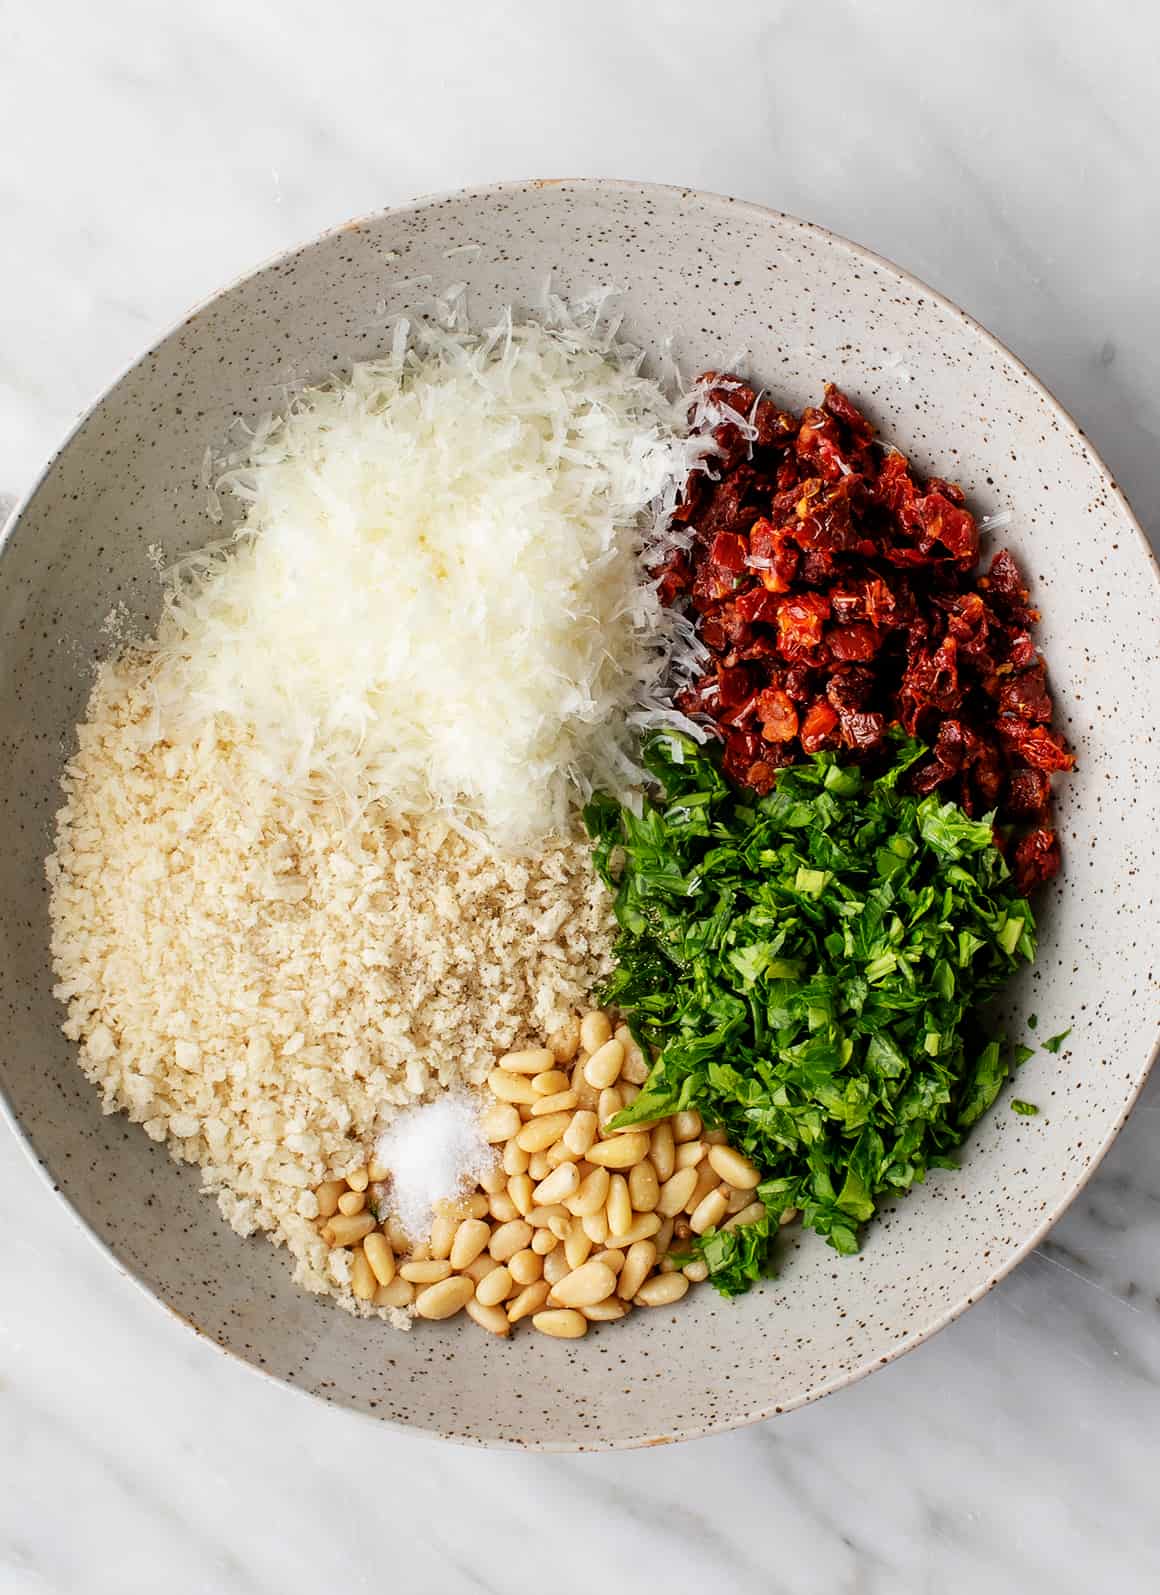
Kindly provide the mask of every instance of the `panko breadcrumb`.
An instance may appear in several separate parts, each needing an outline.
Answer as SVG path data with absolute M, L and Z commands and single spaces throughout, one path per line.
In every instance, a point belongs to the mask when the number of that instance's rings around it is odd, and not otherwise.
M 65 775 L 54 852 L 48 861 L 56 993 L 67 1006 L 66 1035 L 80 1043 L 80 1061 L 110 1112 L 122 1110 L 181 1161 L 198 1163 L 228 1222 L 243 1236 L 263 1229 L 294 1254 L 298 1282 L 354 1306 L 349 1286 L 316 1231 L 318 1182 L 357 1168 L 393 1113 L 445 1087 L 481 1083 L 497 1054 L 566 1020 L 610 967 L 613 917 L 580 835 L 558 839 L 519 859 L 498 856 L 434 819 L 405 830 L 373 812 L 351 825 L 331 809 L 292 798 L 266 781 L 250 734 L 219 718 L 189 747 L 156 740 L 148 653 L 132 651 L 101 669 Z

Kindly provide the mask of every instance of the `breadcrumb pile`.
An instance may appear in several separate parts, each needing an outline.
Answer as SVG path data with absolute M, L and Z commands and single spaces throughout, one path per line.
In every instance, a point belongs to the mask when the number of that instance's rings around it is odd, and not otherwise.
M 56 994 L 67 1006 L 66 1035 L 80 1043 L 80 1062 L 111 1112 L 123 1110 L 179 1161 L 198 1163 L 228 1222 L 242 1235 L 264 1230 L 293 1253 L 300 1284 L 354 1302 L 316 1233 L 314 1186 L 355 1169 L 394 1112 L 449 1087 L 481 1083 L 497 1054 L 565 1022 L 609 970 L 613 925 L 609 902 L 579 835 L 553 840 L 527 858 L 501 857 L 433 818 L 404 828 L 372 810 L 355 823 L 332 807 L 291 795 L 264 779 L 251 734 L 220 716 L 180 748 L 158 738 L 149 653 L 132 651 L 101 669 L 65 775 L 54 852 L 48 861 Z

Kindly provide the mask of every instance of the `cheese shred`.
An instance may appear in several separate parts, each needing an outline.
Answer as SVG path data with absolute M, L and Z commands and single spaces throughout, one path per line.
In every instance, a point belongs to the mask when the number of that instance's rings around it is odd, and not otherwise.
M 667 549 L 669 518 L 680 486 L 707 446 L 688 437 L 685 407 L 642 373 L 640 353 L 620 341 L 602 306 L 576 309 L 552 299 L 543 317 L 519 323 L 508 313 L 486 333 L 468 331 L 457 308 L 444 320 L 398 321 L 388 355 L 298 395 L 285 416 L 262 421 L 208 482 L 215 500 L 231 493 L 245 508 L 235 533 L 168 570 L 154 672 L 158 737 L 189 740 L 217 715 L 251 728 L 269 781 L 304 798 L 336 798 L 355 816 L 376 802 L 397 818 L 437 811 L 514 849 L 567 828 L 569 809 L 598 784 L 624 797 L 641 777 L 634 755 L 636 726 L 673 720 L 664 684 L 692 646 L 688 622 L 661 607 L 649 570 Z

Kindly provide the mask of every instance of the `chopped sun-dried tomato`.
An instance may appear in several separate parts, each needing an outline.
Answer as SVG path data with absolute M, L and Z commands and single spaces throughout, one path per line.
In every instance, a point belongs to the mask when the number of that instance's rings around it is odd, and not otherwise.
M 1074 759 L 1052 726 L 1053 710 L 1044 668 L 1029 631 L 1037 618 L 1022 572 L 1007 549 L 996 552 L 985 575 L 975 572 L 979 532 L 959 486 L 938 478 L 919 479 L 902 453 L 876 444 L 874 428 L 843 391 L 828 385 L 822 405 L 794 417 L 748 383 L 710 372 L 704 380 L 716 453 L 714 477 L 692 472 L 674 518 L 693 532 L 692 548 L 672 555 L 657 577 L 662 602 L 689 607 L 710 659 L 701 678 L 679 693 L 679 708 L 714 726 L 725 742 L 724 764 L 730 779 L 764 793 L 782 764 L 826 748 L 874 765 L 894 723 L 926 741 L 931 750 L 908 777 L 912 790 L 951 797 L 976 816 L 996 811 L 1013 869 L 1023 883 L 1044 880 L 1058 867 L 1058 844 L 1048 823 L 1051 772 L 1071 768 Z

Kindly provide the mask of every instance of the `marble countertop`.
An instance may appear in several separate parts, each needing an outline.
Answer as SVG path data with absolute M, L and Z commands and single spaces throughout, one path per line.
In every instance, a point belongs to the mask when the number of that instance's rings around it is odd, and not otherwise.
M 52 0 L 0 11 L 0 493 L 18 494 L 76 415 L 112 375 L 188 305 L 260 259 L 338 220 L 420 193 L 513 176 L 591 173 L 651 178 L 730 192 L 815 219 L 897 260 L 966 306 L 1031 365 L 1093 436 L 1149 529 L 1160 527 L 1160 299 L 1155 286 L 1158 15 L 1132 2 L 1095 14 L 1083 0 L 875 0 L 739 0 L 715 11 L 683 0 L 394 7 L 351 0 L 332 4 Z M 969 1314 L 898 1364 L 814 1407 L 748 1430 L 662 1451 L 568 1458 L 476 1453 L 388 1431 L 265 1382 L 191 1337 L 108 1266 L 0 1131 L 0 1595 L 290 1595 L 319 1589 L 433 1592 L 626 1589 L 642 1578 L 732 1595 L 1020 1595 L 1155 1591 L 1160 1580 L 1155 1487 L 1160 1426 L 1160 1079 L 1154 1080 L 1102 1169 L 1041 1250 Z

